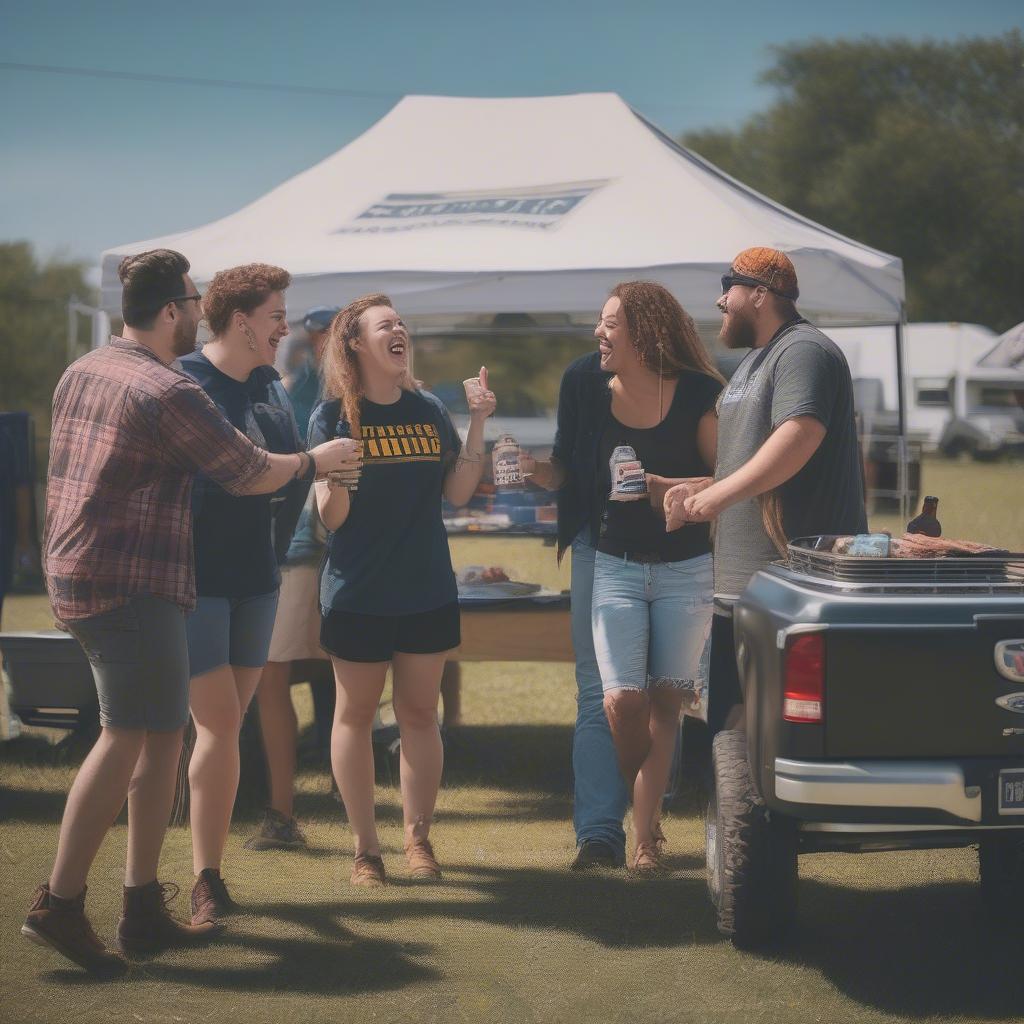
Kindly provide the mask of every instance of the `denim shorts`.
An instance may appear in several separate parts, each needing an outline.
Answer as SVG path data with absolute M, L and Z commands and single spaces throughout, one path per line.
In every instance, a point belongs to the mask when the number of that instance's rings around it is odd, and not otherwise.
M 172 602 L 150 595 L 140 595 L 109 611 L 87 618 L 67 622 L 68 628 L 80 643 L 90 662 L 98 696 L 101 724 L 106 727 L 170 733 L 185 726 L 189 712 L 189 664 L 185 630 L 185 612 Z
M 708 554 L 682 561 L 650 564 L 634 562 L 598 551 L 596 555 L 592 610 L 594 644 L 604 691 L 621 688 L 673 687 L 685 691 L 684 705 L 689 713 L 702 714 L 706 703 L 708 650 L 713 598 L 712 556 Z
M 275 620 L 279 591 L 250 597 L 236 598 L 199 596 L 195 610 L 186 618 L 190 672 L 193 678 L 225 665 L 249 668 L 260 668 L 266 663 Z

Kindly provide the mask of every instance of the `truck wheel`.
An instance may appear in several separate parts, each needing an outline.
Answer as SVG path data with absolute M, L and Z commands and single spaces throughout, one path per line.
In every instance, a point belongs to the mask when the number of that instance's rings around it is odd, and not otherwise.
M 717 911 L 719 932 L 730 937 L 737 948 L 757 948 L 781 937 L 793 923 L 796 911 L 798 878 L 796 829 L 793 820 L 769 813 L 755 787 L 749 768 L 745 732 L 729 729 L 716 735 L 712 747 L 713 787 L 706 820 L 707 887 Z
M 979 871 L 982 895 L 988 909 L 993 915 L 1018 920 L 1024 911 L 1024 837 L 1003 835 L 981 840 L 978 850 Z

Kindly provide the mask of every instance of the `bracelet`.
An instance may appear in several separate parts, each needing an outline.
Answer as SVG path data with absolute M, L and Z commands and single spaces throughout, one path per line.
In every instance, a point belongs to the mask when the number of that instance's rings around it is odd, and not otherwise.
M 297 453 L 300 458 L 300 464 L 296 471 L 293 478 L 302 482 L 310 482 L 315 478 L 317 470 L 315 459 L 309 451 L 301 451 Z M 301 461 L 303 456 L 307 460 L 304 466 Z

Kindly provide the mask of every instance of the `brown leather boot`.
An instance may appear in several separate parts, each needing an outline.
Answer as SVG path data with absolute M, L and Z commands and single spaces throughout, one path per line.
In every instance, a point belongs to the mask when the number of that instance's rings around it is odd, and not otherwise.
M 192 925 L 199 925 L 209 922 L 217 922 L 241 909 L 230 896 L 218 869 L 206 868 L 200 872 L 191 894 Z
M 114 978 L 123 976 L 128 969 L 128 964 L 121 955 L 107 949 L 95 933 L 84 912 L 86 888 L 74 899 L 60 898 L 50 892 L 48 883 L 37 887 L 34 900 L 20 932 L 36 944 L 48 946 L 97 977 Z
M 124 887 L 123 915 L 117 925 L 117 944 L 124 953 L 135 955 L 150 955 L 166 949 L 199 945 L 223 933 L 224 925 L 219 922 L 208 922 L 198 925 L 183 922 L 172 915 L 168 906 L 180 892 L 178 886 L 155 880 L 142 886 Z

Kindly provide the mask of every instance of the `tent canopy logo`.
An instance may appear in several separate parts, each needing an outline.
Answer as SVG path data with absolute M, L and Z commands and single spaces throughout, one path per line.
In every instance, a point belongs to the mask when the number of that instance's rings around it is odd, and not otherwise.
M 381 233 L 452 226 L 495 225 L 547 229 L 557 225 L 589 196 L 608 183 L 607 179 L 518 188 L 421 193 L 391 193 L 371 205 L 347 224 L 337 229 L 337 233 Z

